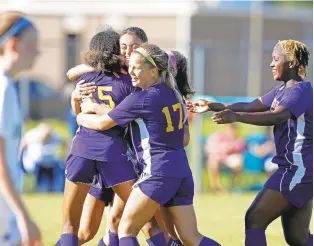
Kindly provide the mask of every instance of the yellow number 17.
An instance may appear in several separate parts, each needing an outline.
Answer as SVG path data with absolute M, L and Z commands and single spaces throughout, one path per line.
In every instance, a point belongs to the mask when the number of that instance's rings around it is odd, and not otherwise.
M 166 118 L 167 124 L 166 132 L 170 132 L 174 131 L 174 127 L 172 121 L 169 109 L 169 107 L 164 107 L 162 110 Z M 182 120 L 183 116 L 181 103 L 177 103 L 177 104 L 172 105 L 172 108 L 175 113 L 179 108 L 179 117 L 180 115 L 178 129 L 182 129 L 183 128 L 183 124 Z

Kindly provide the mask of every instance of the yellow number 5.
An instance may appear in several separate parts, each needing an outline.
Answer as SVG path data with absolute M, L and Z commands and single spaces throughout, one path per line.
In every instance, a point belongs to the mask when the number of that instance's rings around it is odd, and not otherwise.
M 108 101 L 109 103 L 108 107 L 113 108 L 115 107 L 115 104 L 111 96 L 109 95 L 104 95 L 103 91 L 104 92 L 112 91 L 112 86 L 99 86 L 98 89 L 98 98 L 101 100 Z
M 169 108 L 170 107 L 164 107 L 162 110 L 166 118 L 167 124 L 166 132 L 170 132 L 174 131 L 174 129 L 170 113 Z M 172 108 L 175 113 L 179 108 L 179 113 L 180 115 L 178 129 L 182 129 L 183 128 L 183 124 L 182 120 L 183 116 L 181 103 L 177 103 L 177 104 L 172 105 Z

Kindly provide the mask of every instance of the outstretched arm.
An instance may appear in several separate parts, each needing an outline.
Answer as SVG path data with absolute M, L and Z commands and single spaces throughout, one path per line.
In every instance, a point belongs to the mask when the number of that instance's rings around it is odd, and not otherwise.
M 200 99 L 200 100 L 193 102 L 189 101 L 188 103 L 187 101 L 187 107 L 190 112 L 197 113 L 203 113 L 211 111 L 216 112 L 217 112 L 229 109 L 235 112 L 263 112 L 268 110 L 268 108 L 262 103 L 260 99 L 256 99 L 251 102 L 241 102 L 229 104 L 225 103 L 221 103 L 211 102 L 204 99 Z
M 238 122 L 254 125 L 263 126 L 269 126 L 278 124 L 282 123 L 286 121 L 292 117 L 292 115 L 288 109 L 287 109 L 283 106 L 279 106 L 273 111 L 260 112 L 250 113 L 238 112 L 234 112 L 228 109 L 220 112 L 215 113 L 212 118 L 215 123 L 220 124 L 225 124 L 229 123 Z

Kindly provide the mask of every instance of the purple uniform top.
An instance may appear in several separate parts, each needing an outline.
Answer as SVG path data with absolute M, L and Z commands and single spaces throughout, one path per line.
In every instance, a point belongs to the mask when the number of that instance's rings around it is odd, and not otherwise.
M 310 82 L 300 82 L 291 87 L 285 87 L 284 82 L 277 85 L 269 92 L 261 98 L 263 104 L 272 111 L 277 107 L 281 105 L 288 109 L 292 115 L 290 119 L 283 123 L 274 125 L 274 138 L 276 149 L 276 154 L 273 159 L 273 162 L 281 166 L 288 168 L 292 167 L 297 168 L 297 174 L 295 177 L 297 183 L 300 182 L 303 177 L 312 177 L 313 167 L 313 140 L 312 136 L 313 130 L 313 89 Z
M 70 152 L 71 154 L 88 159 L 111 162 L 121 162 L 126 160 L 127 145 L 123 137 L 125 132 L 124 127 L 116 126 L 109 130 L 105 131 L 96 131 L 80 126 L 73 140 Z M 97 87 L 96 91 L 92 94 L 97 103 L 107 105 L 114 109 L 123 99 L 136 90 L 132 85 L 130 76 L 122 74 L 117 78 L 110 73 L 102 73 L 92 72 L 81 76 L 76 81 L 84 80 L 87 82 L 95 82 Z
M 123 127 L 130 123 L 130 133 L 132 145 L 134 146 L 135 153 L 138 163 L 144 165 L 143 172 L 147 174 L 159 176 L 183 178 L 191 175 L 191 173 L 183 143 L 184 137 L 184 117 L 183 106 L 177 100 L 172 89 L 170 89 L 164 82 L 153 86 L 145 90 L 131 94 L 119 105 L 108 114 L 117 124 Z

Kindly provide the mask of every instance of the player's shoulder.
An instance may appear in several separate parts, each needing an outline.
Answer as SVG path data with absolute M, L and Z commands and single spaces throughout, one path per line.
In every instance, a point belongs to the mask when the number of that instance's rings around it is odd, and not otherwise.
M 301 89 L 301 90 L 306 92 L 311 93 L 313 94 L 313 90 L 312 83 L 308 81 L 304 81 L 304 82 L 297 83 L 296 86 Z
M 84 74 L 83 74 L 77 78 L 76 83 L 80 82 L 81 80 L 85 80 L 86 82 L 90 82 L 96 78 L 99 77 L 99 73 L 97 72 L 89 72 Z

